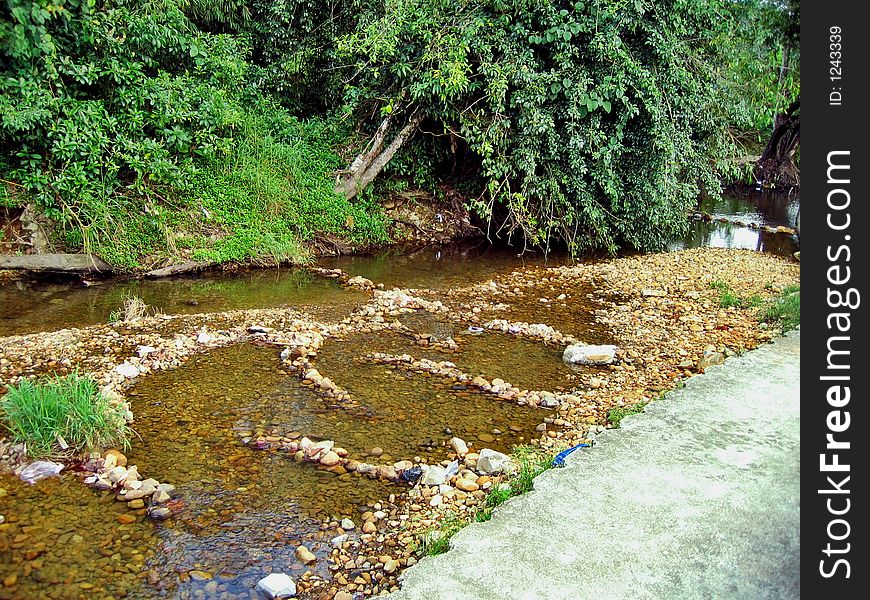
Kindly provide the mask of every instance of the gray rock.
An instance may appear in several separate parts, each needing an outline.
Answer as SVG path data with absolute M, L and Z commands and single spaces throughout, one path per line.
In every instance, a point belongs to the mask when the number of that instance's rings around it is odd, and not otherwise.
M 19 477 L 24 481 L 30 484 L 33 484 L 38 481 L 45 478 L 55 476 L 65 467 L 61 464 L 50 461 L 36 461 L 27 466 L 19 473 Z
M 539 406 L 546 408 L 557 408 L 560 404 L 559 400 L 555 396 L 548 394 L 542 394 L 540 399 Z
M 160 507 L 156 508 L 151 508 L 148 513 L 148 515 L 151 519 L 158 520 L 164 520 L 169 518 L 172 516 L 172 512 L 170 508 L 166 507 Z
M 336 548 L 341 547 L 349 538 L 349 534 L 342 534 L 331 539 L 331 545 Z
M 488 448 L 485 448 L 480 451 L 480 456 L 476 465 L 477 471 L 482 474 L 487 475 L 502 473 L 508 473 L 515 470 L 515 466 L 510 458 L 506 455 Z
M 722 364 L 725 359 L 725 355 L 722 353 L 714 351 L 705 351 L 704 354 L 698 364 L 698 370 L 702 371 L 714 365 Z
M 292 579 L 287 575 L 283 573 L 273 573 L 260 580 L 257 584 L 257 589 L 264 593 L 269 598 L 278 598 L 294 596 L 296 593 L 296 586 Z
M 174 485 L 166 483 L 160 483 L 155 486 L 157 490 L 165 492 L 167 494 L 172 495 L 176 489 Z
M 568 364 L 601 365 L 611 364 L 614 360 L 617 347 L 614 345 L 596 345 L 572 344 L 565 349 L 563 353 L 563 361 Z

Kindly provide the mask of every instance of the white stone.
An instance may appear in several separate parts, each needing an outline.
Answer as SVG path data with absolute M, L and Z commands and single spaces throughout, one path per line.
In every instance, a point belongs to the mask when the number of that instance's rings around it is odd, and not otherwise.
M 423 473 L 420 479 L 420 485 L 440 485 L 446 482 L 447 478 L 445 469 L 444 468 L 432 465 L 422 465 Z
M 314 447 L 322 449 L 324 453 L 329 451 L 333 449 L 334 445 L 334 441 L 330 440 L 324 440 L 314 444 Z
M 344 518 L 341 522 L 341 528 L 347 530 L 351 530 L 355 529 L 356 525 L 355 524 L 352 520 L 348 518 Z
M 152 346 L 146 345 L 141 345 L 137 347 L 137 352 L 140 358 L 145 358 L 149 354 L 156 352 L 158 349 Z
M 599 365 L 610 364 L 613 362 L 617 348 L 615 345 L 596 345 L 574 344 L 567 347 L 563 353 L 563 362 L 570 364 Z
M 196 341 L 200 344 L 208 344 L 213 338 L 208 332 L 204 331 L 198 334 Z
M 464 455 L 468 453 L 468 447 L 466 442 L 462 439 L 458 437 L 453 437 L 450 441 L 450 446 L 456 453 L 460 455 Z
M 287 575 L 283 573 L 272 573 L 259 581 L 256 588 L 263 592 L 270 598 L 279 598 L 293 596 L 296 594 L 296 586 L 292 579 Z
M 487 475 L 513 471 L 515 467 L 509 456 L 502 453 L 486 448 L 480 450 L 480 456 L 477 462 L 476 467 L 477 471 L 482 474 Z
M 559 400 L 555 396 L 546 394 L 542 394 L 540 399 L 539 406 L 546 408 L 557 408 L 560 404 Z
M 119 374 L 126 378 L 132 378 L 137 377 L 140 373 L 138 367 L 127 362 L 115 366 L 115 371 Z

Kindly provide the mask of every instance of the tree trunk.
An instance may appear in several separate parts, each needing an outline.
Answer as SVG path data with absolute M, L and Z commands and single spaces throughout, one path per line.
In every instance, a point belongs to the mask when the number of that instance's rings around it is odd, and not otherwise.
M 785 113 L 777 115 L 773 132 L 766 148 L 756 164 L 755 171 L 755 179 L 766 187 L 781 188 L 800 187 L 800 175 L 799 170 L 794 161 L 794 156 L 799 146 L 800 138 L 800 117 L 799 113 L 800 103 L 797 99 L 789 107 Z
M 414 112 L 406 124 L 396 135 L 384 150 L 385 135 L 391 124 L 392 116 L 386 117 L 379 127 L 366 150 L 356 157 L 349 168 L 341 174 L 335 188 L 336 192 L 344 195 L 347 199 L 351 199 L 371 183 L 403 144 L 412 137 L 424 117 L 418 112 Z

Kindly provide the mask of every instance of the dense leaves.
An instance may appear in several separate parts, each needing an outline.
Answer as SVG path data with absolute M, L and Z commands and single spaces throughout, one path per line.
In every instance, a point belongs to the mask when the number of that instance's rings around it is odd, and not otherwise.
M 317 198 L 321 204 L 314 213 L 335 212 L 327 230 L 338 232 L 350 209 L 340 196 L 318 192 L 329 187 L 329 175 L 322 157 L 327 140 L 319 131 L 311 136 L 293 120 L 250 85 L 245 37 L 207 33 L 195 27 L 173 0 L 141 2 L 134 0 L 8 0 L 0 27 L 0 61 L 4 66 L 0 74 L 0 171 L 8 182 L 6 204 L 32 200 L 67 227 L 66 243 L 96 251 L 115 264 L 134 266 L 147 251 L 160 247 L 173 251 L 176 241 L 221 259 L 255 256 L 274 244 L 282 257 L 299 253 L 287 251 L 292 238 L 312 233 L 298 200 Z M 247 202 L 223 207 L 231 216 L 215 222 L 212 212 L 200 210 L 201 181 L 224 181 L 226 194 L 234 199 L 249 192 L 242 180 L 210 177 L 238 159 L 240 142 L 249 156 L 262 156 L 258 179 L 280 178 L 283 186 L 268 202 L 273 220 L 263 221 L 258 205 Z M 199 244 L 175 238 L 175 224 L 201 221 Z M 272 151 L 295 161 L 296 180 L 278 174 Z M 383 239 L 382 226 L 361 234 Z M 315 178 L 309 189 L 300 189 L 298 180 Z M 240 247 L 240 251 L 210 250 L 211 246 Z M 250 139 L 252 129 L 265 130 L 266 135 Z M 269 143 L 270 153 L 261 151 Z
M 384 224 L 370 194 L 352 203 L 332 191 L 335 177 L 360 139 L 377 132 L 416 132 L 383 169 L 389 184 L 379 190 L 398 190 L 412 182 L 431 190 L 448 180 L 497 234 L 518 234 L 530 245 L 567 244 L 572 251 L 661 248 L 686 227 L 686 210 L 703 190 L 715 193 L 722 175 L 734 174 L 735 131 L 766 129 L 799 90 L 794 6 L 782 0 L 519 0 L 329 0 L 2 0 L 0 12 L 0 204 L 32 203 L 64 226 L 66 246 L 96 251 L 115 264 L 132 266 L 182 252 L 192 257 L 233 260 L 267 256 L 277 261 L 301 255 L 300 240 L 333 233 L 360 245 L 386 239 Z
M 341 49 L 358 58 L 359 74 L 348 94 L 350 105 L 365 115 L 372 102 L 383 102 L 383 112 L 423 110 L 441 131 L 460 137 L 480 159 L 483 186 L 474 205 L 484 217 L 495 214 L 498 202 L 507 207 L 508 226 L 520 229 L 534 245 L 548 245 L 553 237 L 568 241 L 574 251 L 596 248 L 611 250 L 623 245 L 644 249 L 661 248 L 685 227 L 685 212 L 703 186 L 715 190 L 718 185 L 715 175 L 727 148 L 717 66 L 719 37 L 727 26 L 716 2 L 666 1 L 575 2 L 475 0 L 410 0 L 386 3 L 384 10 L 368 15 L 356 33 L 343 38 Z

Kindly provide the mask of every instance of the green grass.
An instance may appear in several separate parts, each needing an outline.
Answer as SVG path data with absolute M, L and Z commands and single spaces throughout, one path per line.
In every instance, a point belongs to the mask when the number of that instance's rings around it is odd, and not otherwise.
M 719 291 L 720 295 L 719 299 L 719 303 L 722 308 L 736 307 L 741 308 L 757 308 L 764 304 L 764 297 L 758 294 L 754 294 L 746 298 L 740 296 L 726 283 L 720 280 L 715 280 L 710 284 L 710 288 Z
M 722 308 L 737 307 L 743 306 L 744 302 L 742 298 L 733 291 L 728 284 L 719 280 L 715 280 L 710 285 L 711 289 L 717 290 L 720 294 L 719 303 Z
M 796 327 L 800 324 L 800 286 L 788 286 L 782 291 L 780 295 L 776 298 L 761 311 L 759 315 L 760 322 L 778 325 L 782 327 L 784 333 Z
M 0 414 L 5 425 L 16 441 L 25 442 L 30 456 L 35 457 L 45 457 L 62 451 L 62 439 L 72 451 L 80 452 L 103 447 L 126 446 L 130 431 L 122 414 L 110 405 L 109 400 L 98 392 L 97 384 L 91 379 L 74 373 L 63 377 L 55 376 L 36 382 L 27 379 L 10 388 L 0 402 Z
M 631 405 L 613 407 L 607 411 L 607 422 L 611 428 L 619 428 L 623 418 L 629 415 L 638 414 L 644 412 L 644 408 L 647 403 L 643 402 L 639 402 Z
M 491 519 L 494 509 L 512 497 L 533 490 L 533 479 L 551 467 L 555 453 L 546 451 L 533 445 L 515 446 L 512 456 L 518 469 L 508 477 L 507 481 L 496 484 L 487 495 L 482 506 L 477 509 L 471 516 L 465 517 L 450 515 L 437 525 L 427 530 L 419 539 L 417 551 L 422 556 L 432 556 L 444 553 L 449 549 L 450 539 L 453 535 L 471 522 L 484 522 Z
M 352 203 L 334 192 L 333 173 L 344 166 L 330 144 L 340 142 L 336 133 L 323 123 L 314 121 L 305 123 L 276 112 L 268 118 L 248 116 L 231 151 L 202 170 L 185 202 L 198 221 L 199 234 L 177 240 L 178 245 L 191 249 L 195 259 L 223 262 L 250 259 L 267 264 L 307 262 L 309 256 L 304 244 L 320 233 L 341 237 L 359 248 L 387 241 L 386 223 L 377 204 L 371 200 L 361 199 Z
M 309 243 L 322 236 L 344 240 L 356 248 L 366 248 L 388 242 L 387 219 L 369 193 L 351 202 L 334 192 L 335 172 L 347 166 L 335 149 L 347 144 L 347 136 L 325 119 L 301 121 L 278 108 L 262 103 L 241 112 L 232 132 L 206 154 L 189 163 L 184 182 L 137 189 L 105 189 L 77 199 L 62 211 L 63 232 L 59 241 L 71 248 L 95 253 L 122 270 L 140 268 L 165 258 L 182 255 L 207 262 L 251 262 L 258 265 L 301 264 L 311 261 Z

